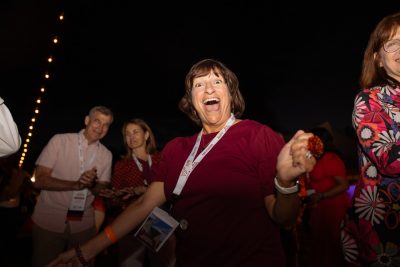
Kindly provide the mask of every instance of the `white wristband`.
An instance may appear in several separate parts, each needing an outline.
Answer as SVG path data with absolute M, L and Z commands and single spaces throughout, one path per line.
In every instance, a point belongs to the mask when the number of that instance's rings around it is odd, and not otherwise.
M 293 194 L 298 192 L 299 191 L 299 187 L 298 182 L 293 186 L 288 188 L 280 186 L 278 182 L 277 177 L 275 177 L 274 180 L 275 184 L 275 188 L 282 194 Z

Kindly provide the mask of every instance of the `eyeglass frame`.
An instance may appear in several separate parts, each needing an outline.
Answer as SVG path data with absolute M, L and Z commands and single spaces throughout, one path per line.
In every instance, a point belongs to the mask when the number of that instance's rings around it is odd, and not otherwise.
M 400 50 L 400 39 L 392 39 L 384 43 L 382 47 L 385 52 L 388 53 L 394 53 Z M 398 47 L 394 50 L 392 51 L 387 48 L 387 44 L 388 44 L 391 43 L 397 44 Z

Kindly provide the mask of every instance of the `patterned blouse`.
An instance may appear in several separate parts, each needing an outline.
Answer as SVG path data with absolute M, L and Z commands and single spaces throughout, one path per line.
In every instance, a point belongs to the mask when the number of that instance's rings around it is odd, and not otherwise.
M 355 96 L 354 108 L 352 116 L 353 124 L 356 131 L 359 143 L 358 151 L 359 157 L 360 178 L 357 183 L 352 202 L 352 207 L 349 211 L 342 228 L 342 238 L 345 257 L 350 266 L 400 266 L 400 154 L 400 89 L 398 85 L 389 84 L 384 86 L 379 86 L 363 90 Z
M 150 184 L 151 175 L 150 168 L 148 162 L 138 159 L 142 166 L 144 171 L 140 171 L 140 170 L 133 159 L 129 158 L 130 159 L 122 159 L 116 162 L 114 169 L 112 180 L 112 185 L 115 189 L 119 190 L 126 187 L 130 187 L 145 186 L 145 178 Z M 152 161 L 152 167 L 158 164 L 160 160 L 160 153 L 155 154 L 151 155 Z
M 118 160 L 116 163 L 113 170 L 113 174 L 111 184 L 116 190 L 120 190 L 127 187 L 132 187 L 145 186 L 145 179 L 149 185 L 150 184 L 152 175 L 151 170 L 155 165 L 159 164 L 161 156 L 160 153 L 151 154 L 152 164 L 151 169 L 148 162 L 138 159 L 142 166 L 143 171 L 140 170 L 132 158 L 126 158 Z M 120 199 L 115 199 L 110 202 L 111 206 L 109 210 L 108 210 L 110 217 L 114 217 L 118 215 L 131 200 L 135 199 L 135 196 L 127 201 L 123 201 Z

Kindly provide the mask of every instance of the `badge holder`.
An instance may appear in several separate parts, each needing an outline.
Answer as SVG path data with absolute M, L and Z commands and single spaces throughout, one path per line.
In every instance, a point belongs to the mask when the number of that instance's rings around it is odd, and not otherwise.
M 86 200 L 88 191 L 87 189 L 82 189 L 84 190 L 74 191 L 73 193 L 72 200 L 66 216 L 66 221 L 81 221 L 84 213 Z
M 180 223 L 177 221 L 165 211 L 157 207 L 155 207 L 140 227 L 135 234 L 136 238 L 154 252 L 158 252 L 175 230 Z

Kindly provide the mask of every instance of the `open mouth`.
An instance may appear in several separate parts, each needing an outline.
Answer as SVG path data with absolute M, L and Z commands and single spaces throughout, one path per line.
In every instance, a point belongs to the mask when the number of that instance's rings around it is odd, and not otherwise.
M 205 100 L 204 99 L 203 103 L 205 106 L 205 110 L 209 112 L 214 111 L 218 111 L 219 107 L 220 100 L 217 98 L 210 98 Z
M 219 103 L 220 102 L 219 99 L 215 98 L 209 98 L 211 99 L 207 99 L 203 101 L 203 104 L 208 105 L 214 105 Z

